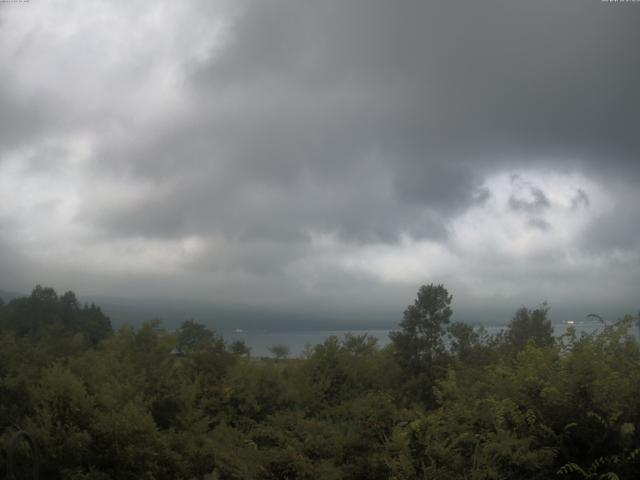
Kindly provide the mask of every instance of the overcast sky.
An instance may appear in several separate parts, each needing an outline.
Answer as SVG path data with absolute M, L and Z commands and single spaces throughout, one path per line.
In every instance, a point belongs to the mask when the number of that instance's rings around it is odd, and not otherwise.
M 595 306 L 639 309 L 640 284 L 640 3 L 604 3 L 599 0 L 411 1 L 286 0 L 224 1 L 33 1 L 0 4 L 0 289 L 28 291 L 37 282 L 86 294 L 181 297 L 228 303 L 339 311 L 402 311 L 422 283 L 444 283 L 454 295 L 454 307 L 479 312 L 548 300 L 552 307 Z

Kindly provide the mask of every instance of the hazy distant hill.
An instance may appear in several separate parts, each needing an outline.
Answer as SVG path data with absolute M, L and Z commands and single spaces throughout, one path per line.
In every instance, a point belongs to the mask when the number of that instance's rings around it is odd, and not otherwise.
M 115 329 L 125 324 L 138 325 L 148 320 L 159 319 L 165 328 L 172 329 L 178 327 L 183 320 L 193 319 L 223 333 L 241 329 L 248 332 L 283 332 L 306 331 L 351 330 L 380 330 L 397 328 L 402 315 L 402 307 L 395 311 L 362 311 L 347 313 L 335 310 L 312 310 L 304 312 L 294 310 L 282 311 L 252 306 L 215 304 L 202 301 L 165 298 L 128 298 L 94 295 L 77 295 L 81 303 L 95 303 L 109 316 Z M 594 312 L 600 314 L 610 322 L 622 317 L 626 313 L 635 310 L 626 305 L 614 306 L 595 306 L 583 305 L 572 308 L 568 307 L 558 308 L 551 304 L 550 317 L 555 324 L 563 324 L 569 320 L 583 321 L 586 314 Z M 462 321 L 473 324 L 496 325 L 506 325 L 512 317 L 518 305 L 501 305 L 472 310 L 457 308 L 454 304 L 454 314 L 451 321 Z M 0 297 L 6 302 L 14 298 L 29 295 L 24 293 L 0 290 Z
M 285 312 L 239 305 L 220 305 L 197 301 L 161 298 L 128 298 L 94 295 L 77 295 L 81 303 L 95 303 L 109 316 L 115 328 L 126 324 L 137 325 L 149 320 L 158 319 L 165 328 L 172 329 L 178 327 L 183 320 L 193 319 L 221 332 L 233 331 L 240 329 L 247 331 L 267 331 L 271 332 L 358 329 L 382 329 L 395 327 L 397 320 L 393 314 L 380 313 L 371 315 L 357 314 L 352 316 L 342 313 L 317 313 Z M 28 295 L 29 293 L 0 290 L 0 297 L 5 303 L 12 299 Z
M 136 325 L 148 320 L 159 319 L 166 328 L 174 328 L 187 319 L 193 319 L 221 332 L 237 330 L 278 332 L 283 331 L 294 331 L 391 328 L 397 324 L 397 319 L 390 315 L 366 316 L 360 315 L 351 317 L 346 314 L 329 313 L 325 315 L 321 313 L 313 314 L 294 312 L 285 312 L 238 305 L 219 305 L 196 301 L 167 299 L 131 299 L 97 296 L 82 296 L 80 301 L 98 304 L 111 319 L 114 327 L 126 324 Z

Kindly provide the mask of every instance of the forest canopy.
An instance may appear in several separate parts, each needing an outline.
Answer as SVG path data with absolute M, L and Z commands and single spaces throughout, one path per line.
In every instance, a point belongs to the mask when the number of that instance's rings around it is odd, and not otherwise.
M 640 474 L 640 345 L 636 335 L 638 318 L 629 315 L 588 335 L 570 327 L 564 335 L 554 338 L 548 305 L 519 309 L 503 332 L 493 335 L 465 323 L 451 322 L 453 297 L 442 284 L 421 286 L 414 303 L 408 306 L 390 344 L 381 349 L 374 337 L 347 334 L 308 348 L 303 356 L 291 359 L 287 345 L 273 346 L 274 358 L 252 357 L 243 342 L 229 342 L 205 325 L 187 319 L 177 331 L 164 330 L 159 322 L 147 322 L 138 327 L 125 326 L 114 331 L 108 318 L 96 305 L 81 305 L 72 291 L 59 295 L 52 289 L 37 286 L 29 296 L 0 303 L 0 439 L 2 476 L 7 472 L 9 448 L 17 432 L 26 431 L 37 446 L 41 478 L 82 480 L 133 479 L 462 479 L 637 478 Z M 27 478 L 35 455 L 23 444 L 12 453 L 14 478 Z

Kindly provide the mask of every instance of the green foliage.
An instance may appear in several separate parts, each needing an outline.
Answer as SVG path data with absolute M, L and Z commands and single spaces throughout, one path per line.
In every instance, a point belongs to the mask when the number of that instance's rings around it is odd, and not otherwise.
M 190 353 L 202 351 L 212 347 L 215 343 L 221 340 L 210 330 L 205 326 L 193 320 L 188 320 L 183 322 L 177 332 L 177 339 L 176 344 L 178 349 L 186 353 Z
M 304 376 L 307 380 L 311 396 L 307 401 L 318 409 L 336 405 L 344 401 L 372 391 L 388 390 L 400 373 L 399 368 L 388 351 L 381 351 L 377 348 L 375 340 L 367 336 L 355 337 L 347 334 L 341 342 L 336 336 L 331 336 L 322 344 L 317 345 L 310 350 L 306 360 L 301 368 Z
M 230 352 L 235 355 L 242 356 L 249 356 L 251 349 L 247 345 L 245 341 L 241 340 L 233 341 L 229 347 Z
M 405 310 L 403 319 L 400 324 L 402 330 L 393 332 L 390 335 L 398 362 L 408 379 L 406 389 L 413 398 L 429 402 L 432 401 L 432 389 L 435 381 L 438 377 L 439 371 L 445 352 L 443 337 L 445 332 L 444 327 L 449 323 L 452 312 L 450 306 L 452 297 L 443 285 L 430 285 L 420 287 L 415 302 Z
M 272 346 L 268 348 L 269 352 L 277 359 L 281 360 L 287 358 L 290 354 L 290 348 L 286 345 L 282 344 L 278 344 Z
M 549 310 L 545 302 L 539 308 L 532 310 L 523 307 L 518 310 L 507 328 L 506 335 L 507 340 L 516 351 L 521 349 L 530 341 L 539 346 L 549 346 L 553 344 L 553 328 L 551 322 L 547 317 Z
M 221 408 L 225 414 L 224 419 L 226 423 L 252 425 L 265 419 L 270 415 L 286 408 L 290 402 L 288 398 L 286 381 L 281 370 L 272 364 L 260 365 L 250 361 L 242 361 L 233 366 L 228 372 L 225 381 L 225 385 L 221 397 Z
M 29 297 L 0 305 L 0 417 L 4 430 L 0 437 L 0 463 L 5 464 L 8 438 L 20 428 L 29 431 L 40 447 L 42 478 L 83 480 L 134 479 L 258 479 L 514 479 L 634 479 L 640 476 L 640 344 L 631 333 L 637 319 L 629 316 L 590 335 L 577 336 L 574 329 L 558 339 L 551 338 L 546 306 L 536 310 L 519 309 L 504 336 L 492 337 L 463 323 L 449 325 L 451 297 L 443 286 L 422 286 L 415 303 L 406 310 L 400 331 L 392 333 L 392 343 L 383 349 L 369 336 L 330 337 L 321 344 L 308 347 L 304 358 L 251 358 L 244 344 L 226 345 L 223 338 L 197 322 L 187 321 L 175 332 L 164 331 L 157 321 L 93 336 L 92 318 L 103 319 L 98 307 L 81 307 L 71 292 L 59 297 L 53 290 L 37 287 Z
M 29 297 L 17 298 L 12 300 L 1 308 L 0 319 L 0 326 L 4 329 L 10 330 L 22 337 L 38 338 L 65 335 L 71 336 L 77 333 L 81 334 L 90 344 L 94 345 L 111 334 L 112 330 L 109 318 L 104 315 L 99 307 L 92 305 L 80 305 L 74 293 L 70 291 L 60 296 L 51 288 L 45 288 L 38 285 L 34 289 Z

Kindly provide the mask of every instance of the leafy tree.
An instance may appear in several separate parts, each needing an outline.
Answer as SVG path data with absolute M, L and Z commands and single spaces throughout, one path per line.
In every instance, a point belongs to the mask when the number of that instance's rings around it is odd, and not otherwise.
M 232 353 L 239 356 L 249 356 L 251 350 L 248 346 L 245 341 L 241 340 L 237 340 L 232 342 L 229 348 Z
M 317 408 L 324 408 L 328 406 L 334 406 L 369 392 L 392 389 L 401 373 L 389 350 L 381 350 L 377 348 L 376 342 L 365 336 L 355 336 L 347 334 L 341 342 L 336 336 L 330 336 L 322 343 L 310 349 L 304 362 L 300 367 L 311 395 L 305 402 Z
M 410 378 L 409 388 L 420 400 L 432 400 L 431 390 L 435 381 L 437 364 L 442 360 L 445 350 L 443 339 L 444 327 L 449 323 L 452 312 L 450 306 L 452 297 L 443 285 L 430 284 L 419 288 L 415 302 L 405 310 L 403 319 L 400 324 L 402 330 L 391 332 L 390 337 L 395 348 L 397 359 L 404 372 Z
M 257 456 L 260 461 L 262 473 L 258 478 L 278 480 L 285 478 L 307 479 L 311 480 L 318 479 L 337 480 L 344 477 L 338 465 L 342 459 L 340 431 L 337 425 L 326 420 L 306 418 L 300 411 L 278 413 L 271 416 L 251 433 L 251 441 L 257 448 Z
M 549 346 L 553 344 L 553 326 L 547 316 L 549 310 L 545 302 L 541 306 L 533 310 L 523 307 L 518 310 L 506 330 L 506 338 L 510 345 L 516 350 L 520 350 L 530 341 L 539 346 Z
M 264 419 L 268 416 L 282 410 L 291 403 L 287 390 L 287 383 L 283 375 L 282 369 L 270 362 L 263 365 L 245 359 L 238 362 L 230 368 L 225 377 L 225 388 L 222 393 L 222 403 L 221 408 L 224 413 L 224 419 L 226 423 L 236 426 L 249 426 Z
M 216 340 L 214 332 L 213 332 L 204 325 L 192 320 L 186 320 L 181 325 L 177 333 L 177 347 L 184 352 L 192 352 L 205 350 Z
M 74 293 L 70 291 L 59 297 L 54 289 L 37 285 L 28 297 L 17 298 L 12 300 L 3 308 L 2 323 L 7 328 L 12 330 L 20 336 L 35 339 L 45 336 L 51 336 L 58 337 L 62 335 L 71 336 L 80 333 L 90 345 L 95 345 L 112 334 L 112 327 L 109 318 L 95 305 L 81 307 Z
M 96 345 L 102 340 L 108 337 L 113 332 L 110 320 L 104 314 L 98 306 L 93 304 L 89 305 L 86 305 L 79 310 L 76 310 L 76 314 L 78 319 L 77 324 L 78 322 L 77 330 L 83 333 L 92 345 Z
M 82 381 L 68 369 L 56 363 L 51 367 L 44 370 L 40 383 L 32 388 L 32 397 L 35 402 L 35 413 L 29 423 L 33 423 L 29 429 L 35 434 L 42 451 L 45 455 L 44 475 L 47 477 L 54 476 L 60 465 L 64 467 L 73 465 L 81 466 L 86 456 L 87 450 L 91 448 L 91 426 L 94 420 L 93 416 L 94 410 L 93 400 L 88 394 Z
M 460 322 L 455 322 L 449 326 L 447 330 L 450 341 L 450 350 L 453 355 L 461 360 L 465 361 L 468 360 L 471 355 L 473 350 L 479 343 L 479 336 L 471 325 Z
M 290 348 L 286 345 L 282 344 L 278 344 L 272 346 L 268 348 L 269 351 L 276 359 L 281 360 L 287 358 L 290 354 Z
M 179 350 L 187 354 L 187 358 L 183 365 L 183 367 L 193 379 L 201 377 L 210 382 L 217 382 L 223 377 L 226 371 L 234 363 L 234 355 L 228 351 L 223 338 L 203 325 L 192 320 L 186 320 L 176 332 L 176 345 Z
M 343 348 L 355 356 L 369 356 L 376 352 L 377 348 L 378 338 L 370 336 L 366 334 L 362 335 L 354 335 L 348 332 L 344 337 L 342 344 Z

